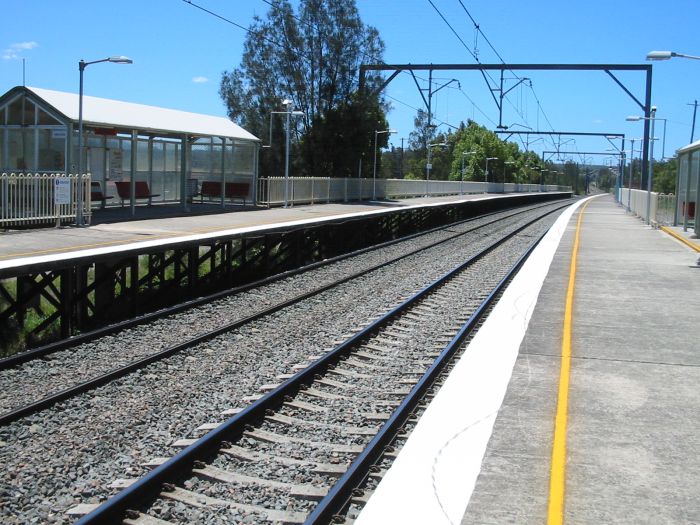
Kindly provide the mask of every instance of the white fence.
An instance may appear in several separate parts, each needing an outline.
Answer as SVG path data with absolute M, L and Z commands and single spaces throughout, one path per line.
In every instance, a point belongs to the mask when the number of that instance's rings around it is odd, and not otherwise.
M 362 200 L 410 197 L 486 193 L 536 192 L 545 191 L 571 191 L 570 187 L 551 185 L 545 186 L 526 184 L 447 181 L 432 181 L 400 179 L 381 179 L 359 178 L 333 178 L 289 177 L 287 184 L 288 202 L 292 204 L 305 204 L 321 202 L 343 202 Z M 285 203 L 285 177 L 259 179 L 258 203 L 270 206 Z
M 651 191 L 650 206 L 649 205 L 651 221 L 661 225 L 672 225 L 674 220 L 675 201 L 675 194 L 661 194 Z M 623 188 L 620 188 L 619 201 L 622 206 L 639 217 L 646 222 L 647 220 L 647 209 L 648 195 L 647 191 Z
M 47 224 L 76 221 L 78 179 L 78 175 L 48 174 L 1 173 L 0 178 L 0 228 L 25 225 Z M 83 214 L 87 223 L 90 219 L 91 193 L 90 174 L 83 176 Z M 70 203 L 64 204 L 56 204 L 56 187 L 63 187 L 61 181 L 65 181 L 66 192 L 58 198 L 64 197 Z

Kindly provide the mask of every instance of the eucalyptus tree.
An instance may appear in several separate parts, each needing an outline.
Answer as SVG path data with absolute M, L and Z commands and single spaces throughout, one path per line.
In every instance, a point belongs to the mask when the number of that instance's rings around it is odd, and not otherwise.
M 361 158 L 371 159 L 375 129 L 386 129 L 385 114 L 388 108 L 377 91 L 382 78 L 378 75 L 369 75 L 366 80 L 366 89 L 360 94 L 358 87 L 359 66 L 364 62 L 381 62 L 385 46 L 376 29 L 363 23 L 354 0 L 300 0 L 296 13 L 289 0 L 273 0 L 265 18 L 255 17 L 245 42 L 240 66 L 222 74 L 220 93 L 232 119 L 267 142 L 271 127 L 273 147 L 262 156 L 262 175 L 279 173 L 283 154 L 284 131 L 282 118 L 271 117 L 271 111 L 282 110 L 282 100 L 289 99 L 294 109 L 303 112 L 303 116 L 293 119 L 293 140 L 298 154 L 296 164 L 305 174 L 335 176 L 346 175 Z M 380 137 L 380 146 L 386 143 L 386 135 Z

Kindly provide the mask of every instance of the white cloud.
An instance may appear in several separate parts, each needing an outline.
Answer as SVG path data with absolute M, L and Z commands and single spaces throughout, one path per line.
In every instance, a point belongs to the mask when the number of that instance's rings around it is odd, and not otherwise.
M 196 76 L 192 78 L 192 82 L 197 83 L 199 84 L 208 82 L 210 80 L 206 77 L 202 76 Z
M 24 42 L 16 43 L 12 44 L 2 52 L 2 58 L 6 60 L 17 59 L 21 58 L 19 52 L 33 49 L 38 47 L 38 43 L 34 41 Z

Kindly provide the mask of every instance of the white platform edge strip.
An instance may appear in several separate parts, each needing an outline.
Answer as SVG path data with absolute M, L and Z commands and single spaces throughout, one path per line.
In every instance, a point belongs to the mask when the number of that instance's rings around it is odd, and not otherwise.
M 418 524 L 423 525 L 460 524 L 471 497 L 498 412 L 502 404 L 519 350 L 540 291 L 562 237 L 575 210 L 588 199 L 583 199 L 573 204 L 558 218 L 511 283 L 423 415 L 390 469 L 380 483 L 356 521 L 356 525 Z
M 108 254 L 116 254 L 132 250 L 166 246 L 191 241 L 214 239 L 230 235 L 269 230 L 315 223 L 320 223 L 367 216 L 378 215 L 395 211 L 462 203 L 467 201 L 474 202 L 491 198 L 501 198 L 520 194 L 508 194 L 504 196 L 489 195 L 482 197 L 396 207 L 324 216 L 307 219 L 290 220 L 250 226 L 242 226 L 229 229 L 215 230 L 204 233 L 186 234 L 148 241 L 141 241 L 124 244 L 115 244 L 104 247 L 73 250 L 44 255 L 36 255 L 0 261 L 0 270 L 19 267 L 27 265 L 70 260 L 77 257 L 93 257 Z

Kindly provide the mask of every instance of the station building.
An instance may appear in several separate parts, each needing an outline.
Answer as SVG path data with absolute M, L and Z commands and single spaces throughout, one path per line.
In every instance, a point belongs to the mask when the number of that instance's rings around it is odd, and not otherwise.
M 153 196 L 148 202 L 184 202 L 201 191 L 202 185 L 209 188 L 219 183 L 224 190 L 226 183 L 248 188 L 248 200 L 255 200 L 260 140 L 227 118 L 87 96 L 83 96 L 84 157 L 83 172 L 91 175 L 92 189 L 103 195 L 101 206 L 124 205 L 124 198 L 118 195 L 116 183 L 136 181 L 145 182 Z M 76 174 L 78 169 L 79 95 L 31 87 L 18 86 L 0 96 L 0 173 L 54 173 Z M 130 184 L 131 191 L 129 202 L 133 204 L 135 184 Z M 221 191 L 222 203 L 226 192 Z

